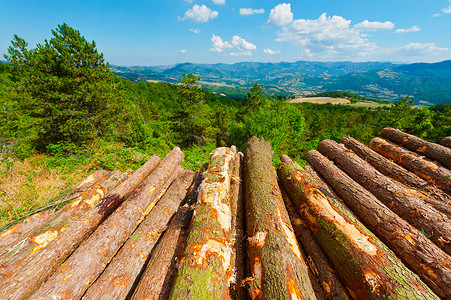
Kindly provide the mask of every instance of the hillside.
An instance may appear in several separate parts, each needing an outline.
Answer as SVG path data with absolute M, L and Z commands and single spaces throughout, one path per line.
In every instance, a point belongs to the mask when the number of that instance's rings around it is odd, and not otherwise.
M 206 90 L 229 96 L 245 96 L 243 89 L 248 89 L 256 82 L 260 84 L 267 95 L 304 95 L 333 90 L 341 90 L 358 94 L 366 97 L 392 101 L 409 96 L 414 98 L 416 104 L 431 105 L 442 103 L 451 103 L 451 60 L 432 64 L 422 63 L 399 65 L 383 62 L 367 62 L 363 63 L 343 62 L 316 62 L 300 61 L 292 63 L 283 62 L 277 63 L 267 63 L 245 62 L 233 64 L 199 64 L 185 63 L 174 66 L 158 67 L 126 67 L 112 66 L 113 71 L 121 77 L 137 81 L 156 80 L 171 82 L 179 80 L 183 73 L 194 73 L 202 78 L 202 85 Z

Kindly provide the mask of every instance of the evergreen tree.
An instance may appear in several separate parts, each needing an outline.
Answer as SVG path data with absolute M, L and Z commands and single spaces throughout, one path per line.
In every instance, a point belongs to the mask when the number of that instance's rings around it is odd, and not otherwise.
M 256 83 L 252 88 L 251 90 L 247 95 L 245 102 L 245 108 L 246 112 L 250 113 L 254 113 L 261 109 L 262 108 L 268 108 L 268 102 L 267 98 L 263 95 L 263 91 L 260 86 Z
M 179 143 L 184 146 L 190 146 L 194 144 L 199 146 L 203 146 L 209 136 L 208 131 L 212 130 L 209 111 L 208 107 L 204 101 L 205 94 L 198 84 L 200 77 L 196 76 L 191 73 L 187 74 L 183 73 L 181 84 L 177 86 L 179 95 L 179 108 L 175 111 L 173 119 L 173 128 L 177 134 Z
M 120 95 L 116 88 L 113 75 L 104 59 L 102 54 L 97 52 L 95 41 L 90 43 L 76 30 L 63 23 L 56 30 L 52 30 L 53 37 L 31 50 L 27 50 L 27 43 L 16 34 L 5 58 L 13 64 L 12 80 L 16 83 L 16 88 L 21 92 L 25 92 L 30 96 L 27 108 L 30 114 L 39 119 L 37 144 L 39 148 L 44 149 L 50 145 L 59 144 L 68 147 L 81 145 L 95 138 L 105 135 L 108 127 L 105 120 L 116 113 L 117 103 Z

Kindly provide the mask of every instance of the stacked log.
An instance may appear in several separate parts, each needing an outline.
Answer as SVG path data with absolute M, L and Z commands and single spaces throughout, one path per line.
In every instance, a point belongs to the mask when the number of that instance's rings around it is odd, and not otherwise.
M 23 240 L 29 235 L 46 223 L 54 216 L 55 212 L 53 207 L 45 211 L 36 212 L 21 222 L 12 226 L 12 227 L 0 234 L 0 258 L 9 250 L 10 246 L 15 244 Z M 94 184 L 108 173 L 107 171 L 100 169 L 91 174 L 76 184 L 71 187 L 72 193 L 65 199 L 75 199 L 84 193 L 88 188 Z
M 441 145 L 426 141 L 418 137 L 408 134 L 397 129 L 391 128 L 384 128 L 381 133 L 381 136 L 385 139 L 387 139 L 412 151 L 417 152 L 433 160 L 437 161 L 447 168 L 451 170 L 451 149 Z
M 253 137 L 246 143 L 244 160 L 245 188 L 245 202 L 247 230 L 249 244 L 248 253 L 248 260 L 252 277 L 246 280 L 251 299 L 316 299 L 308 274 L 307 265 L 303 259 L 292 227 L 282 197 L 277 181 L 276 173 L 272 164 L 272 146 L 262 138 Z
M 408 190 L 449 217 L 451 217 L 451 196 L 439 189 L 431 185 L 425 180 L 414 174 L 392 161 L 379 154 L 370 148 L 367 147 L 362 143 L 351 137 L 344 137 L 339 141 L 342 143 L 360 157 L 386 176 L 392 178 L 413 189 Z
M 386 157 L 392 160 L 403 167 L 413 172 L 420 177 L 435 185 L 447 193 L 451 195 L 451 171 L 431 161 L 426 159 L 419 155 L 393 143 L 380 138 L 375 138 L 370 141 L 370 147 L 377 152 Z
M 242 163 L 244 155 L 241 152 L 236 154 L 233 163 L 233 170 L 231 184 L 231 208 L 232 214 L 231 225 L 232 247 L 235 251 L 232 251 L 230 268 L 231 268 L 233 272 L 229 290 L 231 299 L 245 299 L 246 293 L 245 289 L 241 284 L 242 280 L 244 280 L 246 275 L 246 262 L 245 258 L 246 256 L 245 233 L 246 231 L 244 221 L 245 218 L 244 213 L 244 193 L 243 170 Z
M 193 207 L 187 203 L 181 207 L 171 221 L 161 240 L 158 243 L 150 258 L 145 270 L 139 280 L 139 283 L 132 297 L 134 299 L 168 299 L 171 288 L 173 284 L 177 269 L 177 265 L 184 249 L 186 245 L 186 241 L 189 231 L 189 225 L 192 219 Z M 197 173 L 193 186 L 187 197 L 188 202 L 191 197 L 197 199 L 198 189 L 203 177 L 202 174 L 206 168 L 205 164 Z
M 54 214 L 54 216 L 39 228 L 36 228 L 34 232 L 12 246 L 8 253 L 5 254 L 0 261 L 1 270 L 0 273 L 6 279 L 14 274 L 29 257 L 42 250 L 56 238 L 71 227 L 73 223 L 81 217 L 95 205 L 119 183 L 122 172 L 118 171 L 113 171 L 107 176 L 101 179 L 82 194 L 67 205 Z
M 180 173 L 157 204 L 133 233 L 96 281 L 87 291 L 82 299 L 125 299 L 127 295 L 131 292 L 137 278 L 146 262 L 148 257 L 155 246 L 162 233 L 166 228 L 169 221 L 178 209 L 194 179 L 194 172 L 185 170 Z M 173 226 L 180 227 L 176 224 L 184 224 L 180 220 Z M 158 294 L 154 294 L 149 298 L 157 298 Z M 183 220 L 183 215 L 178 218 Z M 164 279 L 164 275 L 159 277 Z M 159 268 L 159 272 L 163 271 Z
M 103 222 L 74 252 L 45 283 L 29 299 L 70 298 L 80 298 L 84 293 L 103 271 L 108 263 L 131 234 L 150 212 L 176 175 L 180 163 L 184 157 L 183 151 L 176 147 L 170 152 L 144 182 L 140 190 L 128 199 Z
M 27 258 L 22 265 L 23 267 L 19 270 L 3 284 L 2 289 L 3 298 L 8 299 L 21 299 L 26 298 L 32 294 L 41 284 L 51 276 L 54 272 L 91 233 L 130 195 L 155 168 L 161 161 L 159 157 L 154 156 L 123 182 L 111 191 L 110 195 L 106 197 L 91 209 L 82 217 L 73 223 L 70 229 L 65 231 L 56 239 L 46 247 L 32 256 Z
M 317 149 L 334 161 L 336 165 L 317 151 L 308 152 L 305 159 L 314 167 L 301 168 L 287 156 L 282 156 L 277 176 L 273 166 L 271 145 L 263 139 L 254 137 L 245 146 L 245 157 L 234 148 L 218 148 L 213 153 L 207 171 L 200 169 L 197 176 L 179 166 L 184 154 L 177 147 L 161 161 L 156 156 L 130 176 L 130 172 L 106 174 L 101 170 L 74 186 L 71 202 L 58 211 L 30 217 L 43 221 L 30 232 L 25 223 L 0 234 L 0 271 L 5 275 L 0 292 L 0 299 L 170 299 L 364 299 L 451 299 L 451 219 L 451 195 L 444 191 L 448 169 L 417 154 L 382 139 L 375 139 L 370 143 L 390 153 L 385 157 L 347 136 L 340 141 L 347 146 L 326 140 L 320 143 Z M 409 172 L 409 165 L 425 167 L 416 175 Z M 417 151 L 426 156 L 426 148 L 437 148 L 426 143 Z M 395 130 L 384 130 L 402 135 L 404 140 L 419 141 Z M 104 185 L 112 179 L 123 182 L 116 187 Z M 441 183 L 436 176 L 445 175 Z M 291 200 L 280 186 L 284 186 Z
M 335 191 L 357 215 L 362 222 L 386 244 L 412 270 L 436 293 L 442 297 L 451 295 L 451 272 L 451 266 L 450 257 L 411 225 L 397 215 L 387 207 L 380 202 L 375 196 L 365 189 L 317 151 L 311 151 L 306 154 L 306 159 L 322 176 Z
M 444 137 L 440 142 L 440 144 L 446 147 L 451 148 L 451 136 L 446 136 L 448 137 Z
M 332 160 L 353 179 L 377 197 L 383 203 L 394 212 L 419 230 L 423 230 L 430 237 L 432 241 L 451 256 L 451 220 L 445 215 L 441 213 L 429 205 L 419 198 L 414 196 L 406 189 L 396 184 L 348 149 L 341 144 L 331 140 L 324 140 L 318 144 L 318 151 Z
M 233 163 L 236 153 L 236 147 L 229 148 L 221 147 L 212 152 L 209 166 L 199 190 L 198 201 L 194 216 L 191 225 L 186 247 L 170 295 L 170 299 L 226 299 L 230 297 L 229 292 L 230 281 L 233 271 L 231 267 L 232 241 L 231 229 L 232 215 L 237 212 L 231 210 L 231 186 Z
M 288 214 L 301 250 L 305 253 L 306 261 L 310 270 L 312 286 L 315 281 L 318 282 L 321 290 L 319 291 L 314 287 L 316 296 L 318 299 L 322 297 L 332 300 L 337 299 L 351 299 L 345 286 L 341 282 L 337 276 L 334 268 L 321 248 L 316 241 L 312 233 L 303 219 L 296 210 L 287 195 L 285 191 L 282 191 L 282 196 L 287 209 Z
M 357 219 L 352 216 L 339 202 L 316 183 L 314 179 L 305 173 L 302 168 L 294 162 L 285 162 L 278 167 L 278 174 L 295 207 L 304 219 L 310 229 L 347 287 L 354 299 L 437 299 L 437 297 L 416 275 L 406 268 L 390 249 L 386 246 Z

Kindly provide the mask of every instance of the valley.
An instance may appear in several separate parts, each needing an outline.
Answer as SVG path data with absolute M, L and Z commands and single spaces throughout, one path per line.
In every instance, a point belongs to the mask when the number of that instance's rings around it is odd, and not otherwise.
M 201 77 L 200 83 L 203 89 L 218 95 L 222 94 L 228 97 L 244 97 L 255 82 L 260 84 L 266 96 L 306 96 L 332 90 L 341 90 L 377 100 L 394 102 L 400 98 L 410 97 L 414 99 L 416 105 L 431 106 L 440 103 L 451 103 L 451 60 L 435 63 L 396 64 L 385 62 L 367 62 L 363 63 L 349 62 L 318 62 L 300 61 L 296 62 L 264 63 L 246 62 L 231 64 L 201 64 L 183 63 L 178 65 L 149 67 L 141 66 L 128 67 L 124 66 L 110 66 L 114 73 L 122 78 L 137 81 L 155 80 L 172 83 L 179 81 L 183 74 L 192 73 Z

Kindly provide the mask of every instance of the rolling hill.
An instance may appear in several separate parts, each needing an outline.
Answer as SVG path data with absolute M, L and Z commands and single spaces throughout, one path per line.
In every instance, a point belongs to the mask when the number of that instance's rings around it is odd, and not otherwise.
M 451 103 L 451 60 L 435 63 L 394 64 L 387 62 L 313 62 L 307 61 L 271 63 L 245 62 L 230 64 L 201 64 L 185 63 L 172 66 L 157 66 L 151 67 L 137 66 L 133 67 L 115 66 L 110 67 L 118 76 L 136 81 L 155 80 L 171 82 L 179 81 L 183 73 L 192 73 L 201 76 L 203 86 L 206 90 L 230 96 L 244 96 L 251 86 L 255 83 L 259 83 L 267 95 L 304 95 L 333 90 L 343 90 L 371 98 L 393 101 L 403 97 L 414 97 L 416 104 L 430 105 L 441 103 Z

